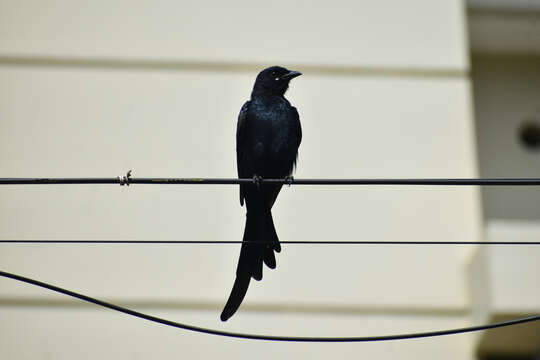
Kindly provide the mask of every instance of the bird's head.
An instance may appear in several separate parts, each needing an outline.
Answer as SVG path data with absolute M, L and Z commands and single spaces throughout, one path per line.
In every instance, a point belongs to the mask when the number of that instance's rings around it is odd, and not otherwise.
M 272 66 L 261 71 L 258 75 L 256 79 L 253 91 L 254 94 L 259 93 L 272 93 L 278 95 L 284 95 L 284 94 L 288 88 L 290 80 L 303 74 L 297 71 L 292 71 L 280 66 Z

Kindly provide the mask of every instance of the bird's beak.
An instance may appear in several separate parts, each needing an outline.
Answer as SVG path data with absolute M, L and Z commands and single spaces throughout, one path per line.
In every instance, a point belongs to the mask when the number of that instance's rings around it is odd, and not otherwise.
M 298 71 L 290 71 L 280 78 L 289 80 L 299 76 L 303 74 L 302 73 Z

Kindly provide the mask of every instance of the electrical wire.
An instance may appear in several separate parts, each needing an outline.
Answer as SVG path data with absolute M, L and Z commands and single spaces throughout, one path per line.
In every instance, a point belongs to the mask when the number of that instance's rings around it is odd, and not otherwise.
M 444 330 L 415 333 L 376 336 L 354 337 L 328 337 L 276 336 L 229 332 L 189 325 L 157 317 L 143 313 L 100 300 L 91 297 L 36 280 L 7 272 L 0 271 L 0 276 L 27 283 L 76 298 L 100 306 L 150 321 L 173 327 L 195 332 L 213 335 L 245 339 L 290 342 L 368 342 L 381 341 L 400 340 L 441 336 L 480 331 L 509 326 L 540 320 L 540 315 L 537 315 L 484 325 Z
M 412 185 L 455 186 L 459 185 L 468 186 L 536 186 L 540 185 L 540 178 L 491 178 L 447 179 L 304 179 L 287 178 L 283 179 L 260 179 L 260 184 L 312 185 Z M 204 184 L 211 185 L 240 184 L 247 184 L 254 183 L 255 179 L 217 178 L 132 178 L 129 172 L 124 176 L 109 178 L 0 178 L 0 185 L 33 185 L 60 184 L 118 184 L 122 185 L 139 184 L 195 184 L 200 185 Z
M 530 241 L 437 241 L 280 241 L 281 244 L 302 245 L 494 245 L 540 245 L 540 242 Z M 243 244 L 243 241 L 184 240 L 0 240 L 0 244 L 4 243 L 11 244 L 141 244 L 188 244 L 206 245 L 215 244 Z M 255 242 L 259 244 L 274 243 L 270 241 Z

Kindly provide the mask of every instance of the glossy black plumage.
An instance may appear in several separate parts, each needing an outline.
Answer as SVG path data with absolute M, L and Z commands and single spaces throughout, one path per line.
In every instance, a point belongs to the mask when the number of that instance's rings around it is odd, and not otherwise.
M 250 100 L 243 105 L 238 118 L 236 141 L 238 176 L 242 178 L 260 177 L 265 178 L 284 178 L 290 176 L 295 166 L 302 135 L 298 112 L 284 96 L 291 79 L 302 73 L 275 66 L 261 71 L 256 79 Z M 275 252 L 280 252 L 281 248 L 272 218 L 271 209 L 283 185 L 269 185 L 241 184 L 240 189 L 240 205 L 246 203 L 247 213 L 242 245 L 234 285 L 228 300 L 221 315 L 221 320 L 226 321 L 235 313 L 243 300 L 251 279 L 262 280 L 263 262 L 270 268 L 276 268 Z

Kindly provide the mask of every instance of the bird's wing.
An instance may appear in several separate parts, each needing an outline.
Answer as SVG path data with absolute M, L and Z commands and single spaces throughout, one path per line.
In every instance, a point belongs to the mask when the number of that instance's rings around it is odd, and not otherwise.
M 295 128 L 293 131 L 294 135 L 295 135 L 293 140 L 294 142 L 293 146 L 295 146 L 297 150 L 300 145 L 302 138 L 302 132 L 301 125 L 298 112 L 296 108 L 292 106 L 293 112 L 293 123 Z M 296 151 L 294 162 L 293 164 L 293 168 L 296 168 L 298 156 L 298 151 Z
M 297 107 L 292 107 L 293 111 L 294 121 L 296 128 L 295 134 L 296 136 L 295 140 L 297 141 L 296 146 L 298 148 L 301 142 L 302 138 L 302 132 L 301 125 L 298 112 L 296 108 Z
M 238 174 L 239 178 L 242 178 L 246 176 L 245 171 L 242 160 L 244 155 L 245 148 L 244 144 L 246 139 L 246 131 L 245 131 L 247 123 L 248 117 L 247 115 L 250 102 L 251 101 L 247 101 L 242 107 L 238 117 L 236 137 L 237 166 Z M 243 206 L 244 203 L 245 193 L 244 187 L 241 183 L 240 188 L 240 204 Z
M 293 135 L 290 140 L 290 145 L 295 148 L 295 152 L 293 161 L 291 169 L 291 175 L 296 166 L 298 155 L 298 148 L 301 142 L 302 136 L 302 132 L 301 125 L 298 112 L 295 107 L 291 106 L 290 118 L 292 122 L 292 131 Z M 273 206 L 282 187 L 280 184 L 276 186 L 267 186 L 267 190 L 268 188 L 270 192 L 269 200 L 270 198 L 270 208 Z

